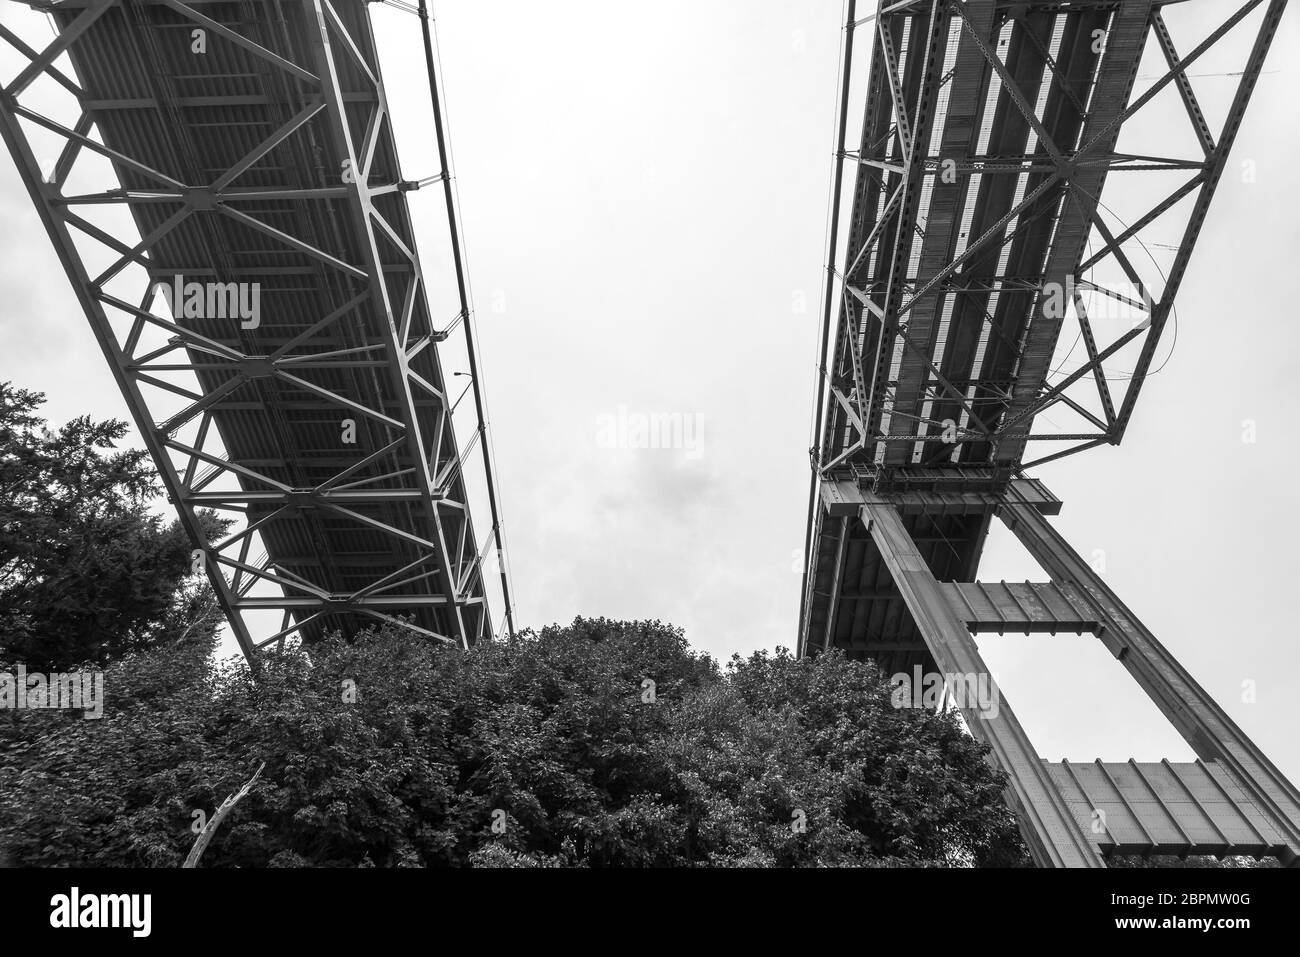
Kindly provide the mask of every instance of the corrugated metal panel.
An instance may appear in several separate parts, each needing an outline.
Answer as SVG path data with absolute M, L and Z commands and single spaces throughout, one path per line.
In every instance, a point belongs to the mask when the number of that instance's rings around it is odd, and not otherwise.
M 1287 844 L 1266 813 L 1250 800 L 1228 770 L 1214 762 L 1172 763 L 1106 763 L 1099 761 L 1092 764 L 1048 764 L 1051 776 L 1083 830 L 1105 853 L 1177 855 L 1238 855 L 1261 856 L 1281 853 Z

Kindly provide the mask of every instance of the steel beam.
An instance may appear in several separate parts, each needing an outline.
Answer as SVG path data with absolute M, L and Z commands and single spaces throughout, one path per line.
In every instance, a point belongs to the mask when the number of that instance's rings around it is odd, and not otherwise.
M 1219 762 L 1232 771 L 1253 801 L 1272 815 L 1289 849 L 1282 859 L 1289 864 L 1300 854 L 1300 792 L 1266 757 L 1117 596 L 1092 565 L 1079 555 L 1037 509 L 1020 502 L 1013 492 L 998 515 L 1057 585 L 1068 587 L 1087 600 L 1103 625 L 1099 637 L 1202 760 Z
M 1077 867 L 1100 867 L 1104 864 L 1075 819 L 1008 703 L 1000 697 L 996 715 L 974 708 L 961 709 L 971 734 L 990 747 L 994 763 L 1009 774 L 1007 798 L 1017 813 L 1026 842 L 1038 866 Z M 977 676 L 995 686 L 964 621 L 958 616 L 904 526 L 894 505 L 870 495 L 860 514 L 941 673 Z
M 29 61 L 0 102 L 3 135 L 160 473 L 165 490 L 195 544 L 240 647 L 251 659 L 258 648 L 356 615 L 390 621 L 379 607 L 445 616 L 457 645 L 492 633 L 461 471 L 472 446 L 458 450 L 435 348 L 447 335 L 429 324 L 419 260 L 405 222 L 390 221 L 394 196 L 444 177 L 415 182 L 373 175 L 377 155 L 395 172 L 382 85 L 364 12 L 346 11 L 361 30 L 355 37 L 329 1 L 306 2 L 275 31 L 260 30 L 257 19 L 222 24 L 220 8 L 174 0 L 153 4 L 95 0 L 77 17 L 68 3 L 53 10 L 64 30 L 44 52 L 29 47 L 6 27 L 0 37 Z M 205 217 L 247 228 L 317 265 L 254 266 L 235 270 L 235 279 L 304 276 L 303 294 L 337 296 L 316 320 L 286 328 L 274 315 L 255 333 L 234 335 L 150 311 L 154 285 L 181 273 L 191 280 L 232 280 L 230 265 L 219 258 L 177 269 L 173 238 Z M 66 52 L 78 72 L 89 43 L 99 56 L 108 35 L 123 45 L 115 71 L 155 70 L 136 58 L 146 49 L 161 5 L 255 59 L 267 92 L 255 95 L 175 97 L 164 83 L 151 84 L 154 95 L 137 103 L 97 95 L 114 73 L 89 90 L 49 64 Z M 155 110 L 174 127 L 178 109 L 255 109 L 241 125 L 258 134 L 219 171 L 195 182 L 155 143 L 130 139 L 119 111 Z M 82 114 L 72 129 L 23 105 L 18 95 L 43 72 L 81 99 Z M 123 185 L 65 196 L 62 185 L 83 149 L 110 159 Z M 315 185 L 315 169 L 287 170 L 283 182 L 267 185 L 267 168 L 291 155 L 322 154 L 348 160 L 354 175 Z M 233 421 L 252 412 L 281 443 L 282 457 L 228 453 Z M 297 449 L 292 429 L 334 429 L 345 415 L 367 439 L 348 449 Z M 115 205 L 132 211 L 143 238 L 124 241 L 88 221 L 76 208 Z M 50 182 L 43 178 L 20 120 L 62 136 L 65 146 Z M 202 540 L 200 510 L 207 507 L 244 517 L 243 529 L 214 544 Z M 243 612 L 272 607 L 286 610 L 285 622 L 271 640 L 255 640 Z M 147 286 L 137 306 L 108 289 L 127 269 L 143 271 Z M 389 558 L 322 548 L 332 535 L 356 541 L 362 530 Z M 301 232 L 286 224 L 334 216 L 342 209 L 348 235 Z M 278 557 L 249 559 L 253 535 L 280 541 Z M 87 240 L 115 254 L 108 268 L 84 266 Z M 180 397 L 184 407 L 155 416 L 151 396 Z M 149 327 L 172 337 L 164 347 L 139 348 Z M 363 134 L 354 138 L 347 110 L 367 110 Z M 367 90 L 343 89 L 343 69 L 356 70 Z M 488 470 L 495 542 L 501 546 L 493 476 Z M 283 597 L 247 594 L 260 581 L 283 590 Z M 311 69 L 292 61 L 299 46 L 314 50 Z M 475 442 L 485 434 L 478 377 L 472 380 L 480 415 Z M 439 632 L 410 621 L 413 632 L 443 640 Z M 269 202 L 294 209 L 295 217 L 267 211 Z M 348 240 L 359 241 L 360 261 L 349 261 Z M 400 263 L 380 253 L 380 244 L 399 253 Z M 214 224 L 207 237 L 229 235 Z M 390 300 L 390 284 L 406 291 Z M 217 488 L 234 479 L 239 489 Z M 286 46 L 269 49 L 273 36 Z

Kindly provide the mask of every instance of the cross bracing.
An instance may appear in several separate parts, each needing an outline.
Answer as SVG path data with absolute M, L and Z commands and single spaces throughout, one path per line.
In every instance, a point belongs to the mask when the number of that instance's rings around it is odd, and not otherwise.
M 134 418 L 242 650 L 251 657 L 268 645 L 376 622 L 398 622 L 422 637 L 464 646 L 512 626 L 499 516 L 437 88 L 432 85 L 437 147 L 421 179 L 403 176 L 367 6 L 351 0 L 274 0 L 264 3 L 155 0 L 68 0 L 25 4 L 49 15 L 55 35 L 41 47 L 0 24 L 16 72 L 4 83 L 0 129 Z M 423 265 L 407 199 L 418 189 L 446 190 L 454 264 Z M 446 375 L 439 351 L 455 346 L 471 365 L 467 380 Z M 454 273 L 453 306 L 435 315 L 432 285 Z M 237 520 L 232 531 L 208 541 L 204 509 Z M 487 515 L 471 519 L 471 499 L 485 491 Z
M 956 705 L 1010 779 L 1008 797 L 1038 864 L 1099 867 L 1110 853 L 1274 854 L 1290 864 L 1300 860 L 1300 794 L 1047 522 L 1062 506 L 1028 469 L 1123 440 L 1146 380 L 1168 359 L 1168 329 L 1177 322 L 1176 303 L 1286 2 L 1209 3 L 1144 0 L 1044 3 L 986 0 L 882 0 L 868 12 L 849 0 L 844 38 L 829 250 L 819 362 L 799 649 L 806 656 L 834 648 L 876 662 L 886 674 L 988 675 L 973 633 L 1089 634 L 1102 642 L 1189 743 L 1199 759 L 1194 765 L 1046 766 L 1006 702 L 997 713 Z M 1051 577 L 1047 583 L 977 582 L 981 553 L 993 519 L 1001 519 Z M 1238 65 L 1218 77 L 1232 86 L 1216 114 L 1198 69 L 1228 38 L 1246 53 Z

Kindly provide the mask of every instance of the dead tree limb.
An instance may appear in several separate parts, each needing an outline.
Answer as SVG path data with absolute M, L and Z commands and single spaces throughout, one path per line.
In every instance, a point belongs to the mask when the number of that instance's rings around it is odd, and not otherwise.
M 237 791 L 226 798 L 203 828 L 184 863 L 182 868 L 196 868 L 199 860 L 224 818 L 232 811 L 236 804 L 250 793 L 265 766 L 263 761 L 252 778 Z

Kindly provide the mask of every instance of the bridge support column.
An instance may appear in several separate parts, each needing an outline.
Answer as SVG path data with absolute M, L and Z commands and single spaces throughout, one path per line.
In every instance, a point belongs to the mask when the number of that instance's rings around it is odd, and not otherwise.
M 1290 852 L 1281 859 L 1292 866 L 1300 865 L 1300 793 L 1110 589 L 1091 564 L 1083 559 L 1037 509 L 1019 499 L 1017 482 L 1012 484 L 1007 504 L 998 510 L 1000 518 L 1059 586 L 1070 586 L 1095 608 L 1104 643 L 1204 762 L 1218 762 L 1230 769 L 1256 805 L 1270 813 Z
M 1104 867 L 1104 862 L 1071 813 L 1044 764 L 1005 700 L 999 694 L 997 713 L 985 713 L 978 707 L 961 709 L 974 737 L 990 746 L 995 763 L 1009 774 L 1008 801 L 1019 816 L 1024 837 L 1038 866 L 1071 867 Z M 905 527 L 895 505 L 868 493 L 860 514 L 907 605 L 936 663 L 943 673 L 979 676 L 994 685 L 965 622 L 957 615 Z

